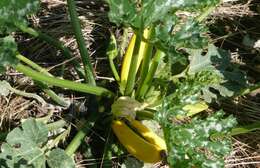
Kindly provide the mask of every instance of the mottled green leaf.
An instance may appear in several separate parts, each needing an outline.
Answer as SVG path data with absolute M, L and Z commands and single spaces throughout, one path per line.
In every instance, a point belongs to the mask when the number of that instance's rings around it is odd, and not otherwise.
M 45 166 L 45 154 L 43 150 L 41 149 L 43 144 L 45 144 L 47 141 L 48 134 L 48 130 L 46 126 L 42 123 L 38 122 L 37 123 L 35 119 L 27 119 L 26 121 L 22 123 L 22 127 L 20 128 L 18 127 L 14 129 L 8 134 L 6 139 L 7 143 L 5 143 L 1 146 L 1 150 L 2 152 L 0 155 L 1 164 L 7 164 L 8 168 L 12 168 L 13 166 L 12 165 L 20 166 L 31 167 L 44 168 Z
M 107 0 L 108 3 L 110 8 L 110 11 L 108 15 L 111 21 L 119 25 L 122 24 L 126 26 L 135 26 L 136 23 L 135 23 L 138 17 L 137 14 L 136 5 L 134 1 L 130 0 Z
M 168 150 L 169 154 L 168 161 L 173 167 L 184 167 L 188 168 L 197 167 L 206 168 L 219 167 L 224 167 L 224 158 L 231 150 L 231 139 L 227 136 L 224 138 L 217 140 L 211 140 L 211 135 L 221 132 L 223 134 L 227 134 L 235 126 L 236 122 L 234 118 L 230 116 L 227 118 L 223 118 L 223 112 L 218 112 L 204 119 L 193 118 L 191 122 L 184 124 L 175 124 L 169 125 L 168 129 L 169 129 L 168 135 L 167 140 L 169 143 L 170 150 Z
M 22 129 L 20 128 L 16 128 L 8 134 L 8 135 L 6 139 L 8 143 L 12 145 L 19 144 L 24 144 L 31 143 L 39 146 L 46 142 L 47 140 L 48 134 L 48 130 L 46 126 L 42 123 L 40 122 L 36 122 L 36 120 L 34 119 L 27 119 L 26 121 L 22 123 Z
M 141 1 L 129 0 L 107 0 L 110 8 L 109 15 L 110 21 L 111 21 L 119 25 L 122 24 L 126 26 L 130 26 L 133 28 L 145 28 L 157 23 L 158 22 L 165 19 L 165 18 L 169 18 L 172 14 L 178 10 L 188 10 L 201 9 L 207 6 L 213 6 L 217 4 L 219 0 L 166 0 L 145 0 Z
M 58 148 L 53 150 L 52 150 L 49 155 L 47 160 L 48 164 L 51 168 L 75 168 L 76 166 L 72 158 L 67 155 L 64 150 Z
M 163 125 L 163 121 L 171 120 L 175 118 L 175 117 L 179 115 L 182 116 L 187 116 L 188 112 L 183 108 L 187 105 L 192 105 L 198 103 L 201 95 L 201 91 L 205 88 L 205 86 L 211 85 L 218 84 L 221 82 L 221 78 L 213 72 L 209 71 L 202 71 L 193 75 L 189 75 L 183 80 L 175 83 L 175 87 L 174 92 L 166 97 L 163 101 L 163 107 L 164 107 L 162 111 L 159 111 L 158 117 L 160 122 L 161 120 Z M 161 119 L 159 118 L 162 117 Z
M 0 167 L 7 168 L 14 168 L 19 166 L 19 168 L 33 168 L 33 166 L 29 166 L 27 161 L 22 158 L 18 153 L 16 153 L 10 145 L 6 143 L 4 143 L 1 145 L 0 162 Z
M 209 45 L 207 52 L 205 53 L 203 49 L 189 49 L 188 51 L 190 55 L 190 63 L 188 73 L 191 74 L 204 70 L 209 70 L 214 72 L 220 77 L 223 79 L 221 83 L 206 86 L 203 90 L 204 99 L 209 102 L 213 101 L 212 100 L 217 98 L 216 94 L 218 93 L 222 96 L 227 97 L 233 96 L 235 92 L 240 90 L 242 88 L 247 86 L 247 80 L 244 73 L 235 66 L 230 63 L 231 57 L 230 59 L 230 54 L 226 51 L 218 48 L 213 45 Z
M 192 49 L 188 50 L 188 51 L 190 55 L 190 65 L 188 73 L 191 74 L 207 69 L 209 70 L 213 70 L 217 72 L 220 72 L 221 69 L 226 69 L 229 64 L 230 60 L 229 53 L 226 51 L 218 48 L 211 44 L 210 44 L 207 49 L 207 51 L 205 55 L 203 49 Z
M 17 45 L 13 37 L 9 36 L 7 36 L 3 38 L 0 38 L 0 74 L 4 70 L 6 66 L 14 65 L 19 61 L 16 59 Z
M 163 99 L 163 103 L 156 116 L 157 121 L 163 126 L 165 140 L 168 145 L 168 161 L 172 167 L 181 167 L 190 168 L 194 167 L 211 168 L 211 166 L 223 167 L 224 163 L 224 157 L 230 151 L 231 143 L 230 139 L 212 140 L 210 139 L 211 135 L 220 132 L 223 134 L 227 134 L 236 123 L 235 119 L 231 116 L 223 119 L 223 112 L 219 112 L 206 118 L 200 118 L 198 117 L 194 118 L 190 121 L 185 121 L 185 116 L 187 117 L 189 111 L 184 108 L 186 105 L 195 104 L 200 101 L 201 90 L 208 85 L 218 84 L 221 80 L 218 75 L 210 71 L 202 71 L 188 76 L 183 80 L 176 84 L 175 92 Z M 184 116 L 182 121 L 179 116 Z
M 0 34 L 6 32 L 8 33 L 14 31 L 14 24 L 26 24 L 26 16 L 33 13 L 37 11 L 39 5 L 39 1 L 37 0 L 1 0 L 0 3 Z
M 193 20 L 188 20 L 186 23 L 181 26 L 179 31 L 177 31 L 174 35 L 174 39 L 173 37 L 172 42 L 176 48 L 182 48 L 180 47 L 189 48 L 202 48 L 206 46 L 207 46 L 208 42 L 207 37 L 206 37 L 202 34 L 204 33 L 208 30 L 206 28 L 197 22 Z

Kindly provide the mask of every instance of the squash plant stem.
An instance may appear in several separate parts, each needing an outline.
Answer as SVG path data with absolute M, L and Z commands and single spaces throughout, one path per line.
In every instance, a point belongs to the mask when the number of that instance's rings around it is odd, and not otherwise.
M 15 66 L 15 68 L 16 70 L 37 81 L 44 82 L 47 84 L 60 87 L 63 88 L 68 88 L 68 89 L 81 92 L 95 95 L 100 96 L 105 96 L 109 98 L 114 96 L 114 93 L 104 88 L 96 86 L 93 86 L 89 84 L 84 84 L 71 81 L 67 80 L 60 79 L 46 75 L 45 75 L 19 63 Z
M 68 156 L 72 156 L 81 144 L 86 135 L 87 135 L 88 131 L 88 130 L 85 129 L 87 128 L 81 128 L 77 133 L 68 146 L 66 147 L 65 151 Z
M 67 122 L 63 119 L 56 121 L 48 124 L 46 125 L 49 131 L 54 131 L 65 126 L 66 124 L 67 126 Z
M 109 61 L 110 67 L 115 78 L 117 82 L 120 82 L 120 78 L 114 63 L 113 61 L 114 60 L 109 58 Z
M 88 79 L 90 86 L 95 87 L 96 84 L 93 71 L 93 68 L 90 62 L 89 54 L 82 34 L 80 22 L 77 14 L 75 2 L 74 0 L 67 0 L 67 3 L 71 21 L 72 25 L 75 35 L 79 48 L 82 60 L 84 67 L 85 73 Z M 88 134 L 89 130 L 89 128 L 87 131 L 85 126 L 78 131 L 76 135 L 70 143 L 65 150 L 65 151 L 69 156 L 73 155 L 78 148 L 81 144 L 85 136 Z M 89 125 L 89 121 L 84 121 L 85 125 Z
M 158 49 L 157 50 L 153 59 L 152 60 L 151 66 L 145 79 L 143 83 L 140 88 L 140 92 L 139 90 L 137 94 L 137 99 L 143 99 L 151 85 L 152 81 L 156 71 L 159 64 L 160 59 L 166 54 L 162 51 Z
M 91 64 L 88 51 L 82 34 L 80 22 L 77 14 L 75 2 L 74 0 L 67 0 L 67 3 L 70 17 L 72 26 L 74 31 L 75 36 L 79 47 L 81 58 L 83 63 L 86 76 L 88 79 L 89 84 L 93 86 L 93 88 L 96 84 L 93 71 L 93 68 Z M 77 133 L 76 135 L 70 143 L 65 150 L 66 154 L 70 156 L 76 151 L 81 144 L 84 138 L 87 134 L 88 132 L 89 131 L 84 128 L 81 128 Z M 88 125 L 89 124 L 87 120 L 84 125 Z
M 68 9 L 73 29 L 79 48 L 81 57 L 84 67 L 85 73 L 88 79 L 88 82 L 92 85 L 96 85 L 96 84 L 93 72 L 93 68 L 90 61 L 89 56 L 88 50 L 87 50 L 86 46 L 81 29 L 80 21 L 79 21 L 76 9 L 75 1 L 73 0 L 67 0 Z
M 45 84 L 41 82 L 38 82 L 38 84 L 49 97 L 55 102 L 60 105 L 64 107 L 66 107 L 70 104 L 66 102 L 63 98 L 59 96 Z M 36 70 L 46 75 L 52 76 L 48 71 L 32 61 L 20 54 L 18 54 L 17 53 L 16 58 L 30 66 Z
M 20 54 L 18 54 L 17 53 L 16 58 L 30 66 L 34 69 L 46 75 L 53 76 L 44 68 L 43 68 L 34 62 L 24 56 Z

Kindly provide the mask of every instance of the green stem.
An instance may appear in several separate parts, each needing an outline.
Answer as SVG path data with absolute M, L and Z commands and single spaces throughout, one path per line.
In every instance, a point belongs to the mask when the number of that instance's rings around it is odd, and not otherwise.
M 53 131 L 59 129 L 59 128 L 63 128 L 67 123 L 65 120 L 61 119 L 62 120 L 59 120 L 49 124 L 47 124 L 47 127 L 49 131 Z
M 118 83 L 120 82 L 120 78 L 115 65 L 113 61 L 114 61 L 114 60 L 118 55 L 118 49 L 116 40 L 115 36 L 111 33 L 109 45 L 107 49 L 107 53 L 109 61 L 110 67 L 115 78 Z
M 65 58 L 69 59 L 73 58 L 71 54 L 70 55 L 70 50 L 66 47 L 59 41 L 46 34 L 39 31 L 37 31 L 32 28 L 27 27 L 22 25 L 23 24 L 15 24 L 15 26 L 21 30 L 23 32 L 28 34 L 32 36 L 40 39 L 44 41 L 58 49 L 61 50 L 62 54 L 66 57 Z M 87 81 L 87 78 L 85 76 L 84 70 L 82 69 L 80 65 L 76 60 L 72 60 L 72 62 L 76 71 L 80 78 L 86 79 L 84 80 Z
M 76 151 L 83 141 L 86 135 L 89 133 L 90 129 L 82 128 L 84 129 L 80 129 L 77 133 L 76 135 L 70 143 L 66 148 L 65 151 L 68 156 L 72 156 L 74 153 Z
M 245 89 L 243 89 L 235 95 L 239 96 L 240 94 L 240 96 L 248 94 L 255 90 L 260 88 L 260 82 L 258 83 L 257 83 Z
M 232 136 L 243 134 L 251 132 L 256 130 L 260 130 L 260 122 L 258 122 L 251 124 L 247 125 L 234 128 L 232 130 L 230 134 Z
M 112 61 L 114 60 L 109 58 L 110 67 L 115 78 L 117 82 L 120 82 L 120 78 L 115 66 L 114 62 Z
M 88 84 L 77 83 L 72 81 L 60 79 L 46 75 L 43 74 L 33 70 L 30 68 L 21 64 L 17 64 L 15 67 L 16 70 L 20 72 L 25 74 L 25 75 L 30 77 L 34 80 L 47 83 L 47 84 L 57 86 L 62 88 L 66 88 L 77 91 L 85 93 L 93 94 L 99 96 L 113 97 L 114 94 L 110 91 L 104 88 L 96 86 L 92 86 Z
M 68 8 L 71 20 L 72 25 L 75 35 L 79 48 L 86 75 L 91 86 L 92 85 L 93 88 L 96 84 L 94 77 L 93 70 L 92 66 L 89 59 L 89 54 L 87 49 L 85 43 L 82 33 L 80 23 L 77 15 L 76 6 L 74 0 L 67 0 Z M 89 130 L 86 126 L 90 124 L 90 123 L 86 121 L 85 123 L 85 127 L 84 127 L 78 131 L 76 135 L 67 147 L 65 151 L 69 156 L 74 155 L 72 154 L 76 151 L 83 141 L 85 136 L 88 134 Z
M 62 106 L 67 107 L 69 105 L 62 97 L 58 96 L 55 92 L 50 89 L 49 88 L 47 85 L 41 82 L 38 82 L 38 84 L 43 90 L 53 101 Z M 32 61 L 20 54 L 17 54 L 16 57 L 17 58 L 21 61 L 29 65 L 36 70 L 46 75 L 51 76 L 52 76 L 48 71 Z
M 137 91 L 136 95 L 138 95 L 140 92 L 141 86 L 142 86 L 144 82 L 146 77 L 149 70 L 150 61 L 152 57 L 153 45 L 148 43 L 147 41 L 148 45 L 147 43 L 145 50 L 144 48 L 144 53 L 142 65 L 140 75 L 140 82 L 139 82 Z M 154 28 L 150 28 L 149 33 L 147 38 L 148 40 L 154 31 Z
M 76 6 L 74 0 L 67 0 L 68 8 L 71 21 L 72 25 L 79 48 L 81 56 L 82 61 L 84 66 L 85 73 L 87 77 L 90 84 L 92 85 L 96 85 L 96 84 L 93 72 L 93 68 L 90 62 L 89 58 L 89 54 L 82 34 L 80 22 L 77 15 Z
M 146 74 L 146 77 L 143 83 L 140 88 L 140 92 L 136 94 L 138 99 L 143 99 L 145 96 L 150 87 L 154 76 L 156 71 L 159 64 L 160 59 L 165 55 L 162 51 L 158 49 L 155 54 L 154 58 L 152 60 L 151 66 L 148 72 L 148 74 Z
M 141 78 L 140 85 L 143 83 L 148 72 L 149 68 L 150 61 L 152 56 L 152 51 L 153 47 L 152 45 L 148 45 L 147 49 L 144 51 L 146 51 L 144 55 L 142 66 L 140 78 Z
M 136 114 L 137 118 L 140 119 L 146 119 L 150 120 L 154 118 L 154 113 L 146 110 L 141 110 L 143 111 L 137 111 Z
M 253 131 L 260 130 L 260 122 L 254 122 L 256 123 L 246 125 L 244 126 L 240 126 L 233 128 L 229 134 L 231 136 L 239 135 L 249 133 Z M 222 138 L 226 136 L 225 134 L 221 133 L 216 133 L 212 135 L 211 138 L 212 139 L 218 138 Z
M 28 93 L 14 88 L 9 85 L 9 82 L 7 86 L 6 84 L 4 87 L 6 86 L 7 88 L 7 89 L 16 94 L 22 96 L 29 98 L 31 98 L 35 99 L 43 105 L 47 104 L 43 98 L 36 94 L 32 93 Z
M 69 105 L 69 103 L 65 101 L 62 97 L 58 96 L 53 90 L 49 89 L 49 87 L 43 83 L 42 82 L 38 82 L 38 84 L 49 97 L 55 102 L 60 105 L 64 107 L 68 107 Z
M 143 33 L 136 33 L 136 40 L 134 48 L 133 55 L 131 62 L 130 68 L 129 70 L 129 74 L 127 80 L 126 88 L 125 91 L 125 95 L 130 96 L 131 96 L 133 90 L 135 85 L 136 73 L 137 73 L 136 70 L 138 61 L 140 45 L 141 43 L 141 34 Z
M 30 66 L 34 69 L 46 75 L 53 76 L 44 68 L 43 68 L 34 62 L 24 56 L 20 54 L 18 54 L 17 53 L 16 58 Z

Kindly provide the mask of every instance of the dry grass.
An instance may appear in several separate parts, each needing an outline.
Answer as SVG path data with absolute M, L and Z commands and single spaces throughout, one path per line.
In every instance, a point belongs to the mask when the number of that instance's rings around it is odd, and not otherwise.
M 246 0 L 240 0 L 236 1 L 232 1 L 223 4 L 212 14 L 210 22 L 211 30 L 213 30 L 212 34 L 213 40 L 217 45 L 227 50 L 231 51 L 232 62 L 247 72 L 250 82 L 260 82 L 258 67 L 259 63 L 258 58 L 260 53 L 251 46 L 245 43 L 245 39 L 248 37 L 253 41 L 260 39 L 260 34 L 259 30 L 260 24 L 259 19 L 260 17 L 258 9 L 260 4 L 260 1 Z M 256 168 L 260 167 L 260 132 L 258 131 L 251 133 L 233 137 L 233 151 L 226 159 L 226 168 Z M 238 97 L 221 102 L 220 107 L 237 118 L 240 124 L 248 124 L 260 121 L 260 94 L 259 90 L 257 90 L 244 97 Z
M 11 94 L 6 97 L 0 97 L 0 130 L 3 131 L 8 131 L 19 124 L 21 119 L 26 118 L 28 118 L 30 116 L 38 116 L 40 112 L 42 114 L 46 114 L 43 109 L 39 108 L 42 107 L 34 100 L 28 100 L 16 95 Z
M 238 137 L 234 138 L 233 141 L 234 141 L 233 146 L 234 149 L 233 150 L 229 157 L 226 158 L 226 167 L 229 168 L 256 168 L 260 166 L 260 156 L 259 154 L 260 150 L 259 141 L 260 139 L 258 135 L 259 135 L 259 132 L 255 133 L 253 133 Z M 258 144 L 258 146 L 255 146 L 255 144 Z
M 231 0 L 227 2 L 223 1 L 225 2 L 215 10 L 212 15 L 213 18 L 220 19 L 228 18 L 231 20 L 235 19 L 239 17 L 252 16 L 257 15 L 257 13 L 251 10 L 250 7 L 252 0 L 248 0 L 247 2 L 243 3 L 240 2 L 242 1 L 234 1 Z

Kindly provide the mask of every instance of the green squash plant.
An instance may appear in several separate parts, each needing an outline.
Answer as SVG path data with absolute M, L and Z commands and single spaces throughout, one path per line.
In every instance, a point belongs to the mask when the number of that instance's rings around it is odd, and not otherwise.
M 71 22 L 79 48 L 83 67 L 76 61 L 72 62 L 78 75 L 84 82 L 80 83 L 55 77 L 47 71 L 24 56 L 19 52 L 12 32 L 21 31 L 46 42 L 60 50 L 66 58 L 72 58 L 70 50 L 59 41 L 35 29 L 28 26 L 26 16 L 36 13 L 39 8 L 39 0 L 0 0 L 0 73 L 4 73 L 5 68 L 9 66 L 29 77 L 58 105 L 68 107 L 69 103 L 55 93 L 51 88 L 55 86 L 93 95 L 97 102 L 99 97 L 105 97 L 111 102 L 113 114 L 108 110 L 108 115 L 114 118 L 126 115 L 138 120 L 154 120 L 160 125 L 167 147 L 167 155 L 165 163 L 171 167 L 196 168 L 217 168 L 224 167 L 224 158 L 231 150 L 231 136 L 239 133 L 239 128 L 233 129 L 237 122 L 233 116 L 226 116 L 222 110 L 209 114 L 202 111 L 207 108 L 209 103 L 216 101 L 221 97 L 227 97 L 247 93 L 251 90 L 259 87 L 259 85 L 252 86 L 248 84 L 244 73 L 230 63 L 230 56 L 228 52 L 216 47 L 209 40 L 205 23 L 206 18 L 220 2 L 216 0 L 106 0 L 109 7 L 108 18 L 117 26 L 121 26 L 125 30 L 132 30 L 133 34 L 124 56 L 120 55 L 118 43 L 112 34 L 107 53 L 109 63 L 118 87 L 112 91 L 103 87 L 97 86 L 87 48 L 83 38 L 74 0 L 67 0 L 68 9 Z M 54 130 L 65 126 L 67 122 L 63 120 L 48 124 L 34 119 L 29 119 L 22 123 L 22 128 L 16 128 L 9 133 L 1 147 L 0 162 L 1 167 L 46 167 L 46 163 L 50 167 L 76 167 L 71 157 L 78 149 L 87 133 L 86 128 L 91 126 L 91 121 L 87 118 L 83 127 L 72 140 L 65 150 L 54 148 L 59 141 L 60 134 L 56 140 L 47 134 Z M 91 111 L 96 121 L 99 111 Z M 182 12 L 190 13 L 186 18 L 181 17 Z M 115 63 L 118 57 L 123 58 L 121 63 Z M 245 133 L 251 130 L 246 128 L 240 133 Z M 120 102 L 121 98 L 125 96 L 127 101 Z M 232 134 L 232 130 L 237 132 Z

